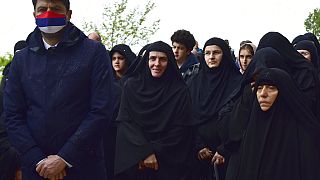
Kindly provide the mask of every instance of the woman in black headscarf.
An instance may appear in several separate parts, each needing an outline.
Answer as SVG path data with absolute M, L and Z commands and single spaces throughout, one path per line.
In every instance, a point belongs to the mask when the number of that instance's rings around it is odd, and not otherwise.
M 136 55 L 134 54 L 129 46 L 124 44 L 118 44 L 113 47 L 110 52 L 110 57 L 112 61 L 112 66 L 114 71 L 114 75 L 117 80 L 121 79 L 126 73 L 132 62 L 136 59 Z
M 224 122 L 219 122 L 222 108 L 230 101 L 232 92 L 240 86 L 241 75 L 233 61 L 229 48 L 226 42 L 219 38 L 210 38 L 205 44 L 203 49 L 205 55 L 201 58 L 199 71 L 188 81 L 188 85 L 191 94 L 193 107 L 193 118 L 198 124 L 197 132 L 198 136 L 197 140 L 197 148 L 196 152 L 201 163 L 198 162 L 194 170 L 195 172 L 195 176 L 199 176 L 198 179 L 213 179 L 213 167 L 211 163 L 211 159 L 218 145 L 220 145 L 223 132 L 218 132 Z M 220 175 L 223 180 L 224 175 L 223 168 L 222 167 Z
M 244 78 L 241 83 L 241 87 L 239 88 L 237 93 L 239 98 L 236 101 L 231 112 L 224 117 L 228 123 L 226 128 L 228 128 L 228 132 L 226 140 L 222 145 L 218 147 L 218 153 L 223 156 L 226 157 L 230 156 L 227 172 L 226 179 L 229 180 L 233 180 L 238 173 L 239 169 L 239 161 L 240 151 L 239 151 L 242 141 L 243 136 L 246 130 L 252 108 L 253 101 L 255 96 L 252 90 L 252 86 L 257 76 L 262 69 L 267 68 L 279 68 L 289 72 L 287 65 L 284 62 L 284 60 L 280 54 L 272 48 L 268 47 L 267 48 L 263 48 L 257 51 L 252 62 L 245 73 Z
M 320 87 L 319 80 L 317 76 L 316 72 L 312 64 L 306 61 L 304 57 L 297 51 L 295 50 L 293 46 L 289 41 L 289 40 L 279 33 L 277 32 L 269 32 L 263 36 L 260 40 L 257 50 L 266 47 L 271 47 L 278 51 L 284 59 L 286 64 L 291 72 L 288 72 L 303 93 L 304 96 L 307 100 L 307 105 L 311 108 L 318 119 L 320 120 Z
M 113 47 L 109 53 L 113 69 L 114 77 L 114 85 L 115 99 L 113 100 L 114 108 L 111 121 L 107 126 L 103 135 L 104 152 L 105 162 L 108 180 L 114 180 L 114 175 L 115 147 L 117 130 L 115 122 L 116 118 L 118 114 L 120 104 L 121 94 L 120 80 L 123 78 L 126 73 L 132 62 L 136 57 L 136 56 L 131 50 L 129 46 L 124 44 L 118 44 Z
M 319 58 L 318 54 L 317 49 L 314 42 L 309 40 L 303 40 L 298 42 L 294 45 L 294 47 L 295 49 L 314 65 L 315 68 L 318 75 L 319 80 L 320 78 L 319 59 Z
M 250 83 L 255 82 L 255 77 L 262 68 L 279 68 L 287 72 L 293 79 L 296 84 L 303 89 L 305 96 L 309 96 L 310 91 L 313 93 L 316 88 L 316 80 L 313 74 L 313 69 L 307 61 L 297 52 L 286 38 L 279 33 L 271 32 L 263 36 L 260 41 L 257 52 L 244 75 L 244 78 L 239 89 L 238 89 L 236 97 L 240 97 L 236 102 L 231 112 L 225 118 L 228 123 L 228 135 L 223 145 L 218 148 L 218 153 L 227 156 L 231 154 L 226 179 L 231 180 L 235 178 L 239 170 L 239 149 L 242 143 L 242 139 L 247 127 L 252 107 L 254 95 L 252 92 Z M 310 99 L 308 106 L 311 110 L 312 102 Z M 315 108 L 313 112 L 316 112 Z
M 194 140 L 193 141 L 191 110 L 191 99 L 187 87 L 179 73 L 171 47 L 164 42 L 158 41 L 149 46 L 144 56 L 133 73 L 127 80 L 124 85 L 119 114 L 117 119 L 118 127 L 116 150 L 115 172 L 118 179 L 126 179 L 179 180 L 188 179 L 188 161 Z
M 287 179 L 294 180 L 311 180 L 320 178 L 319 153 L 320 152 L 318 138 L 320 134 L 320 125 L 316 118 L 306 104 L 303 95 L 292 79 L 289 74 L 282 70 L 274 68 L 275 69 L 265 69 L 261 71 L 256 82 L 254 93 L 255 95 L 249 122 L 244 139 L 240 163 L 240 171 L 236 179 L 241 180 L 262 180 L 266 179 L 279 180 Z

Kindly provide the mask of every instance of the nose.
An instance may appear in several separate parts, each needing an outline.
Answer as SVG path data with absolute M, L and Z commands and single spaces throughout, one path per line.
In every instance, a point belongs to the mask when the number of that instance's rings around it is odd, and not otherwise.
M 210 53 L 209 58 L 211 59 L 215 59 L 214 53 Z
M 264 85 L 261 91 L 261 96 L 263 97 L 267 97 L 267 87 L 265 86 Z
M 159 66 L 160 64 L 160 63 L 159 59 L 156 59 L 154 64 L 156 65 L 154 66 Z
M 176 55 L 178 52 L 178 48 L 173 48 L 173 51 Z

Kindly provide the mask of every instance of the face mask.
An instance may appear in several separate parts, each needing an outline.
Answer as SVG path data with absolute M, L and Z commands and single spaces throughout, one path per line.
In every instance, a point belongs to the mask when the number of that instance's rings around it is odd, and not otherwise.
M 38 27 L 42 32 L 47 33 L 55 33 L 59 31 L 65 27 L 66 25 L 66 15 L 62 14 L 59 14 L 51 11 L 47 11 L 37 16 L 36 17 L 36 23 Z

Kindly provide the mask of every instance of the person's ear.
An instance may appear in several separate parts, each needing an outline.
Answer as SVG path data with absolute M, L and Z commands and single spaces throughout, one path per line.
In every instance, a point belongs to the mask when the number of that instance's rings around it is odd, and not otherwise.
M 34 10 L 33 14 L 34 18 L 36 18 L 36 14 Z
M 68 10 L 67 14 L 66 15 L 67 21 L 70 21 L 72 14 L 72 10 Z

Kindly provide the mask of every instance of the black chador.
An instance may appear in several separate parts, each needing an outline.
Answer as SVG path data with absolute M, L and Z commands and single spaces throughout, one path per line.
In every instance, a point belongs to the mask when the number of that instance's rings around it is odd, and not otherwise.
M 281 180 L 285 179 L 296 180 L 311 180 L 320 178 L 319 153 L 319 144 L 318 140 L 320 133 L 320 125 L 310 109 L 306 104 L 303 95 L 291 77 L 285 71 L 278 69 L 272 68 L 261 71 L 256 82 L 254 94 L 255 95 L 250 118 L 242 146 L 240 158 L 240 168 L 239 173 L 236 179 L 241 180 Z M 276 87 L 278 91 L 276 98 L 271 107 L 267 110 L 263 110 L 262 105 L 259 104 L 256 94 L 258 87 L 265 85 Z
M 131 179 L 176 180 L 188 178 L 189 168 L 189 164 L 188 160 L 191 156 L 191 152 L 194 140 L 193 141 L 191 110 L 191 99 L 187 87 L 178 70 L 171 47 L 164 42 L 158 41 L 148 46 L 147 51 L 133 72 L 124 83 L 119 114 L 117 119 L 118 127 L 116 146 L 115 169 L 115 174 L 117 174 L 117 179 Z M 152 75 L 148 65 L 149 59 L 149 54 L 154 51 L 165 53 L 167 57 L 167 66 L 162 76 L 156 78 Z M 151 168 L 139 168 L 139 163 L 152 154 L 155 154 L 159 167 L 158 171 Z

